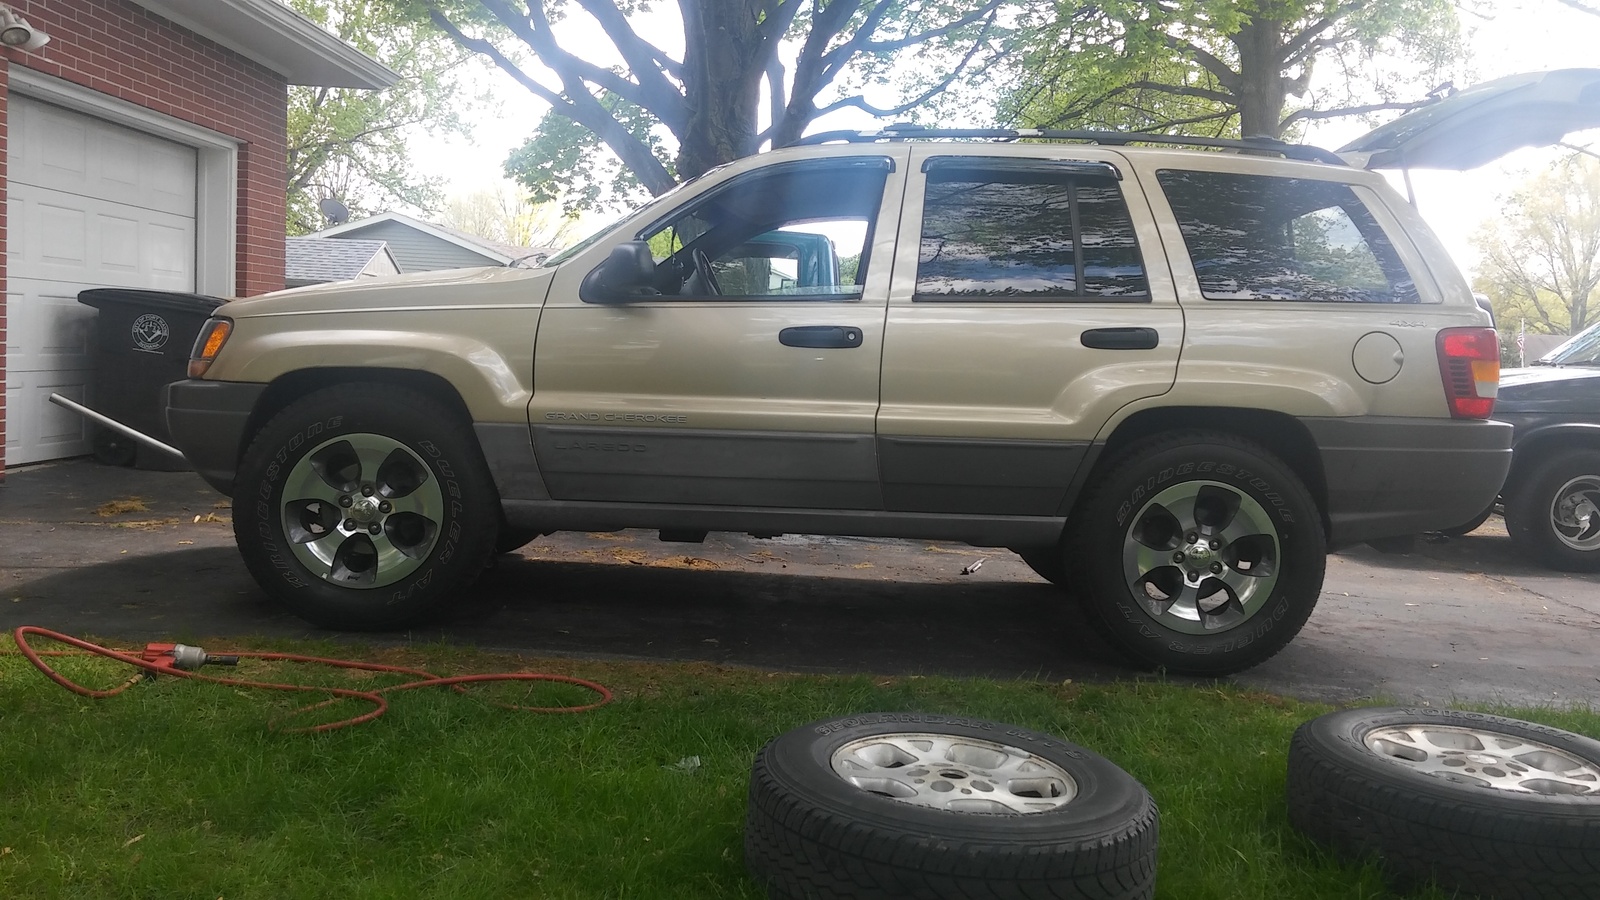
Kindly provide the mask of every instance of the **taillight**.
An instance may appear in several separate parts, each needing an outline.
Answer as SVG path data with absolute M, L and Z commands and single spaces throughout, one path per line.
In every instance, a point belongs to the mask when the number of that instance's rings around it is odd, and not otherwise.
M 232 324 L 230 320 L 219 318 L 213 318 L 206 323 L 197 337 L 188 365 L 187 373 L 190 378 L 199 378 L 205 373 L 226 342 L 231 332 Z
M 1487 419 L 1492 413 L 1497 392 L 1500 369 L 1499 341 L 1497 332 L 1493 328 L 1475 327 L 1441 329 L 1437 337 L 1437 354 L 1446 397 L 1453 418 Z

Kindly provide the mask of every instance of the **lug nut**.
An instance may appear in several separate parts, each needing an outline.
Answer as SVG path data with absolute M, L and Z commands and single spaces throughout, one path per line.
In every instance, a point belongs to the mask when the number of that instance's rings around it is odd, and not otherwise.
M 1181 551 L 1179 552 L 1175 552 L 1173 556 L 1173 563 L 1182 563 L 1185 557 Z
M 1219 562 L 1213 562 L 1211 565 L 1211 571 L 1215 574 L 1221 574 L 1223 571 L 1223 565 Z
M 1220 547 L 1220 541 L 1217 539 L 1211 539 L 1209 542 L 1210 549 L 1215 550 Z
M 352 506 L 353 500 L 349 495 L 342 495 L 339 499 L 339 504 L 341 507 L 348 508 Z
M 374 523 L 368 526 L 368 530 L 370 534 L 375 535 L 379 534 L 382 529 L 380 525 L 376 523 Z
M 1191 544 L 1196 543 L 1198 539 L 1197 533 L 1193 532 L 1189 532 L 1186 536 L 1186 541 Z
M 374 488 L 369 485 L 362 487 L 362 495 L 365 497 L 369 497 L 373 496 L 374 492 Z
M 347 518 L 344 523 L 344 528 L 347 530 L 354 530 L 357 528 L 357 524 L 353 518 Z
M 379 505 L 380 512 L 386 514 L 390 513 L 393 509 L 392 504 L 387 501 L 382 501 Z

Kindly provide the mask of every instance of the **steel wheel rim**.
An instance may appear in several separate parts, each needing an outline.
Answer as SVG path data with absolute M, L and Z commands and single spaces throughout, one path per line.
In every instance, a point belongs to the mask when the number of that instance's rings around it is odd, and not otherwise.
M 1584 552 L 1600 549 L 1600 475 L 1582 475 L 1566 482 L 1556 493 L 1551 505 L 1550 515 L 1552 530 L 1557 540 L 1571 549 Z
M 328 583 L 355 589 L 372 589 L 394 584 L 416 571 L 429 557 L 438 538 L 445 505 L 442 488 L 423 459 L 403 443 L 381 434 L 346 434 L 321 443 L 298 459 L 286 478 L 280 505 L 280 522 L 295 558 L 312 573 Z
M 1282 546 L 1269 514 L 1255 499 L 1224 483 L 1200 480 L 1171 485 L 1146 502 L 1133 517 L 1123 540 L 1123 571 L 1131 596 L 1163 627 L 1185 634 L 1215 634 L 1240 626 L 1262 608 L 1277 583 L 1282 561 Z
M 909 732 L 878 735 L 849 742 L 832 753 L 831 768 L 837 776 L 860 790 L 916 806 L 970 814 L 1028 815 L 1053 811 L 1070 803 L 1078 794 L 1078 784 L 1065 769 L 1024 749 L 993 741 L 952 735 Z
M 1595 763 L 1545 743 L 1497 732 L 1466 727 L 1411 723 L 1379 728 L 1367 733 L 1362 741 L 1369 751 L 1420 773 L 1461 784 L 1522 794 L 1600 796 L 1600 769 Z

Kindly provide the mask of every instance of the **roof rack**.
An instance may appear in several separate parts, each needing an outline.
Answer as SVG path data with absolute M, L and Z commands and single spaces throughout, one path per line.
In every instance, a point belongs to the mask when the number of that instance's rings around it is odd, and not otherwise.
M 1328 150 L 1308 145 L 1294 144 L 1266 137 L 1234 139 L 1148 133 L 1089 130 L 968 128 L 932 128 L 908 124 L 897 124 L 875 132 L 842 130 L 819 133 L 802 138 L 795 144 L 806 145 L 839 142 L 859 143 L 919 139 L 986 139 L 998 141 L 1013 141 L 1023 139 L 1076 141 L 1118 146 L 1136 143 L 1163 144 L 1276 153 L 1286 158 L 1345 166 L 1347 162 Z

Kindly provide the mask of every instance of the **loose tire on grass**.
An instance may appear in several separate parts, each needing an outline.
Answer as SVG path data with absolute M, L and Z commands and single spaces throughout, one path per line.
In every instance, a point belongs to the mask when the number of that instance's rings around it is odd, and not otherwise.
M 1132 900 L 1154 896 L 1158 812 L 1148 792 L 1132 777 L 1102 757 L 1058 738 L 994 722 L 924 714 L 876 713 L 820 721 L 782 735 L 759 751 L 752 770 L 745 836 L 745 865 L 775 900 L 914 898 L 921 900 L 991 900 L 1065 898 Z
M 1138 662 L 1177 673 L 1208 676 L 1229 674 L 1263 662 L 1288 644 L 1308 619 L 1320 594 L 1326 563 L 1326 547 L 1320 513 L 1303 483 L 1285 463 L 1256 443 L 1227 434 L 1195 431 L 1158 435 L 1127 447 L 1072 512 L 1065 542 L 1068 569 L 1082 585 L 1090 620 L 1111 643 Z
M 1352 859 L 1378 858 L 1393 880 L 1408 888 L 1436 878 L 1442 886 L 1472 895 L 1514 900 L 1600 897 L 1600 742 L 1562 730 L 1493 715 L 1436 709 L 1368 708 L 1335 712 L 1303 724 L 1290 745 L 1287 790 L 1291 823 L 1306 835 Z
M 252 439 L 240 468 L 234 500 L 234 535 L 247 567 L 269 595 L 301 617 L 323 627 L 365 630 L 402 627 L 438 606 L 447 596 L 471 583 L 486 566 L 496 538 L 501 513 L 498 497 L 483 457 L 461 415 L 428 396 L 392 385 L 353 383 L 326 388 L 295 401 L 271 419 Z

